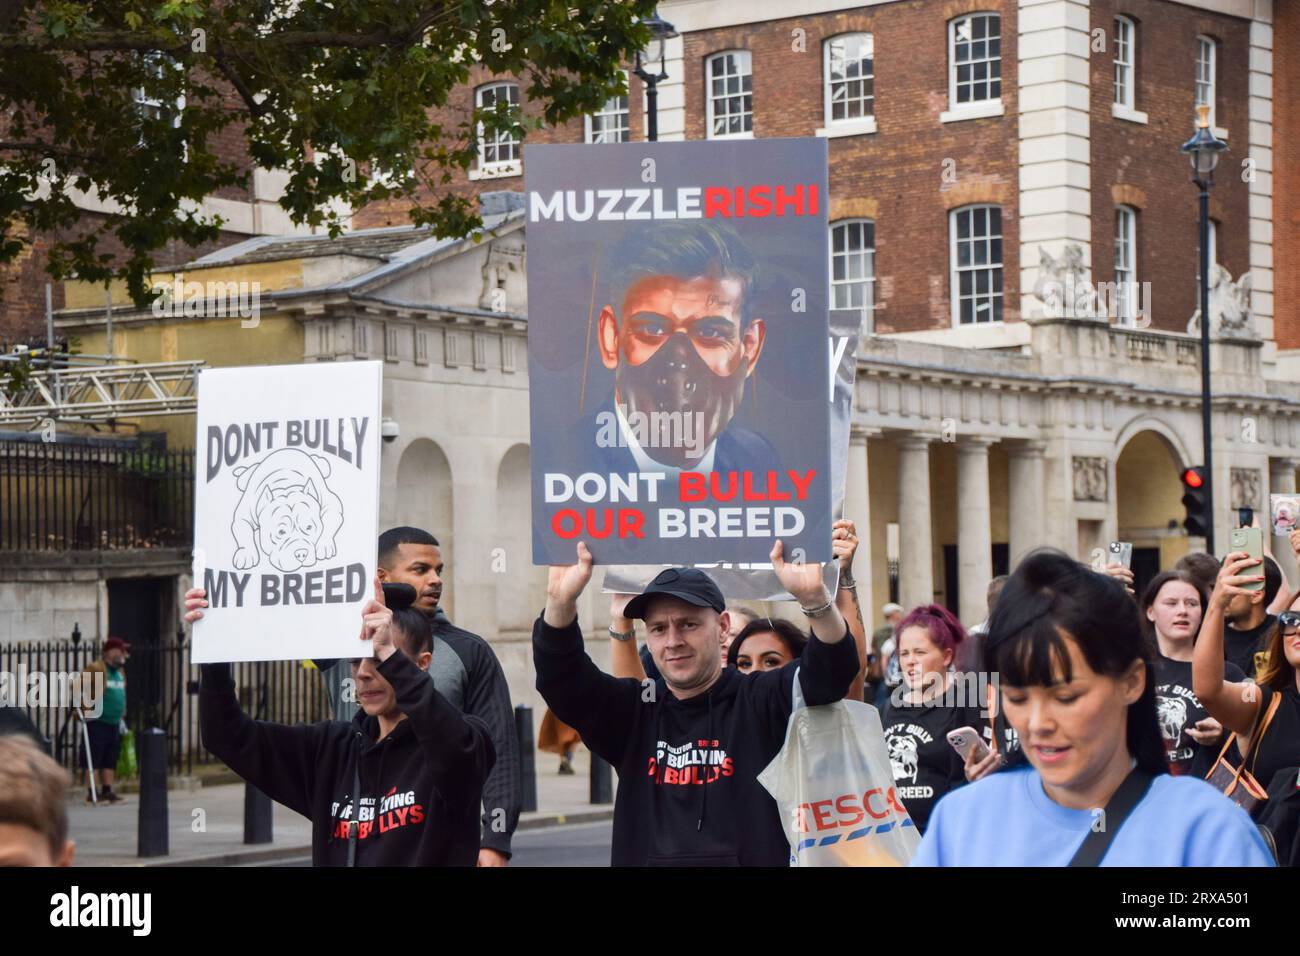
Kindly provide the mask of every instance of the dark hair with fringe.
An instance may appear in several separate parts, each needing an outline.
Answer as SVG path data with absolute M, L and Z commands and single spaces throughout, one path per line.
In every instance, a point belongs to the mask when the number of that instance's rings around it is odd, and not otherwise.
M 1143 593 L 1139 606 L 1140 612 L 1139 622 L 1153 652 L 1160 653 L 1154 623 L 1147 616 L 1149 610 L 1155 603 L 1161 590 L 1171 582 L 1180 582 L 1192 586 L 1199 597 L 1203 621 L 1208 605 L 1207 594 L 1193 574 L 1189 571 L 1176 569 L 1162 572 L 1152 579 Z M 1199 624 L 1198 633 L 1193 636 L 1193 642 L 1199 634 Z
M 732 642 L 728 650 L 727 663 L 729 667 L 736 667 L 738 659 L 740 647 L 749 636 L 761 633 L 772 633 L 785 645 L 792 658 L 799 659 L 808 643 L 808 636 L 792 623 L 783 619 L 773 619 L 769 617 L 760 617 L 752 621 L 744 627 Z
M 1168 773 L 1165 750 L 1157 719 L 1152 653 L 1140 626 L 1137 606 L 1118 580 L 1096 572 L 1059 551 L 1042 548 L 1027 555 L 1010 576 L 990 619 L 983 653 L 985 670 L 998 674 L 1000 699 L 1003 685 L 1017 687 L 1048 687 L 1073 677 L 1067 640 L 1073 640 L 1089 667 L 1098 674 L 1118 679 L 1139 659 L 1145 668 L 1145 683 L 1140 699 L 1127 706 L 1126 747 L 1141 769 L 1153 775 Z M 999 698 L 996 739 L 1006 739 L 1007 719 Z M 1024 746 L 1007 755 L 1009 766 L 1028 761 Z

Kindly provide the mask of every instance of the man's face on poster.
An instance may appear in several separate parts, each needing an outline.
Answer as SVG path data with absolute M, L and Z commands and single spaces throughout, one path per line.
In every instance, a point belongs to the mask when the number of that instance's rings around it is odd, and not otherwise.
M 620 313 L 607 304 L 599 315 L 599 344 L 604 365 L 615 372 L 616 399 L 629 417 L 639 413 L 658 423 L 665 412 L 683 417 L 696 441 L 646 449 L 651 458 L 673 467 L 689 467 L 699 460 L 729 423 L 741 405 L 746 378 L 754 372 L 765 338 L 765 323 L 759 318 L 744 324 L 744 282 L 736 277 L 707 275 L 688 278 L 666 275 L 641 277 L 626 289 Z

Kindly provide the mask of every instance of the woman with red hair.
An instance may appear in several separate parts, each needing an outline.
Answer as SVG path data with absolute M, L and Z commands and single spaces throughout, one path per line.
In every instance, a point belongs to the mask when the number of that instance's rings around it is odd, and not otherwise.
M 897 794 L 920 832 L 924 832 L 932 807 L 940 798 L 968 780 L 964 761 L 947 741 L 948 732 L 967 726 L 989 738 L 988 719 L 980 714 L 984 702 L 977 698 L 978 681 L 957 682 L 952 667 L 958 648 L 968 636 L 960 622 L 945 608 L 932 604 L 914 608 L 898 623 L 896 652 L 903 679 L 893 691 L 881 717 Z M 976 777 L 993 769 L 997 761 L 992 756 L 980 766 Z

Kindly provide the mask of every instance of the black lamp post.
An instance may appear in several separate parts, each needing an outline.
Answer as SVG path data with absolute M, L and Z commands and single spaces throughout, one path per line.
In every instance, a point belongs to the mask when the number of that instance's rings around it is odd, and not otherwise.
M 647 85 L 647 137 L 649 141 L 657 141 L 657 84 L 668 76 L 664 68 L 665 60 L 666 41 L 680 35 L 672 25 L 664 20 L 655 13 L 643 22 L 651 29 L 651 39 L 644 58 L 641 51 L 637 52 L 634 73 Z M 645 67 L 645 63 L 653 63 L 658 60 L 658 73 L 651 73 Z
M 1199 189 L 1199 258 L 1200 262 L 1199 293 L 1201 352 L 1203 454 L 1205 512 L 1207 516 L 1206 551 L 1215 554 L 1214 535 L 1215 515 L 1213 485 L 1210 371 L 1210 319 L 1208 307 L 1209 273 L 1209 190 L 1213 183 L 1213 173 L 1222 152 L 1227 149 L 1227 144 L 1216 138 L 1210 128 L 1208 105 L 1200 105 L 1198 111 L 1196 134 L 1179 148 L 1189 156 L 1193 170 L 1193 182 Z

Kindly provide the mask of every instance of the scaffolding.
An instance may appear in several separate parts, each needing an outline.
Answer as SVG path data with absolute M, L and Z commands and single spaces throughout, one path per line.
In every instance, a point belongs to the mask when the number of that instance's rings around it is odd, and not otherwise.
M 13 390 L 0 389 L 0 425 L 38 425 L 46 421 L 89 424 L 132 418 L 195 413 L 197 400 L 196 387 L 198 372 L 206 364 L 202 361 L 176 361 L 170 362 L 90 365 L 68 362 L 66 366 L 34 370 Z M 0 369 L 19 360 L 17 355 L 0 356 Z M 64 365 L 59 361 L 48 361 L 49 366 Z

